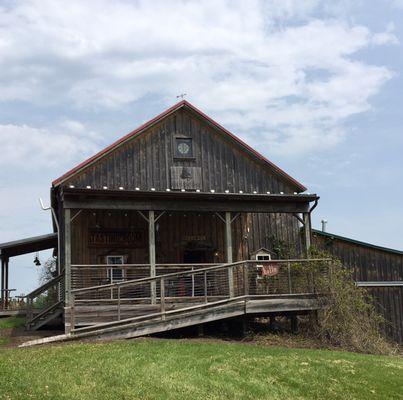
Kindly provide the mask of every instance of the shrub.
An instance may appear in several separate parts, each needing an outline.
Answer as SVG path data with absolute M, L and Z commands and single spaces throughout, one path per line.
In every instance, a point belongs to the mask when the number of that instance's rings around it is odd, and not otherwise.
M 321 274 L 315 274 L 315 286 L 317 290 L 329 294 L 323 298 L 325 307 L 317 313 L 317 323 L 312 324 L 312 333 L 325 344 L 336 346 L 353 351 L 377 354 L 385 354 L 393 352 L 393 346 L 387 342 L 381 333 L 380 328 L 384 320 L 376 311 L 372 299 L 365 290 L 356 286 L 352 276 L 352 271 L 344 267 L 340 260 L 316 249 L 311 249 L 311 258 L 331 258 L 330 276 L 326 278 Z M 318 262 L 311 262 L 310 267 L 313 271 L 317 271 L 319 267 Z

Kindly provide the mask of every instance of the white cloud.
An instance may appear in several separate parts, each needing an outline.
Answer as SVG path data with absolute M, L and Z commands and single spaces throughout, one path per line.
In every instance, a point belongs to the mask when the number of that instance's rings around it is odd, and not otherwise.
M 303 2 L 273 0 L 265 2 L 253 1 L 208 1 L 198 2 L 176 1 L 98 2 L 31 0 L 0 7 L 0 102 L 23 101 L 46 105 L 60 105 L 85 112 L 120 108 L 151 95 L 163 97 L 169 105 L 179 92 L 186 91 L 191 101 L 249 140 L 262 146 L 270 144 L 271 151 L 298 154 L 330 147 L 341 141 L 344 135 L 343 124 L 346 118 L 371 109 L 370 100 L 393 74 L 385 67 L 370 65 L 354 58 L 356 52 L 370 46 L 394 43 L 393 27 L 374 35 L 368 28 L 347 23 L 335 18 L 335 14 L 323 15 L 320 20 L 315 13 L 326 8 L 322 2 L 314 0 Z
M 395 29 L 393 22 L 392 22 L 387 25 L 385 32 L 380 32 L 373 35 L 372 42 L 376 45 L 381 45 L 390 44 L 392 45 L 399 44 L 399 41 L 395 34 L 393 33 Z
M 82 124 L 76 121 L 66 120 L 59 125 L 51 128 L 37 128 L 27 125 L 22 125 L 6 124 L 0 125 L 0 136 L 2 144 L 2 155 L 0 158 L 0 166 L 4 172 L 4 168 L 11 168 L 15 175 L 19 170 L 32 172 L 42 170 L 46 167 L 65 166 L 72 162 L 88 156 L 97 149 L 96 143 L 97 137 L 94 132 L 87 132 Z

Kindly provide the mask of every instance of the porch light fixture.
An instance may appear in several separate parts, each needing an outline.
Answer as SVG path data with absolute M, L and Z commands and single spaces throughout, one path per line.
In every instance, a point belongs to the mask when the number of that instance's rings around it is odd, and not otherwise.
M 36 266 L 40 266 L 41 264 L 40 260 L 39 259 L 39 253 L 37 252 L 35 257 L 34 259 L 34 263 Z

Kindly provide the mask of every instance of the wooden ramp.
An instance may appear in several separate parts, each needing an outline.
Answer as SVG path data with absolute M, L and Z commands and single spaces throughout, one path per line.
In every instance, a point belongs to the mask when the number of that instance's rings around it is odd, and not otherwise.
M 260 316 L 283 313 L 303 313 L 318 309 L 324 306 L 325 295 L 316 291 L 315 282 L 322 281 L 321 288 L 329 275 L 329 260 L 309 260 L 243 261 L 187 271 L 178 272 L 140 279 L 72 290 L 71 307 L 65 307 L 65 325 L 67 334 L 25 343 L 24 346 L 60 341 L 87 338 L 112 339 L 127 339 L 245 315 Z M 262 276 L 263 264 L 276 264 L 276 274 L 268 277 Z M 311 263 L 319 263 L 315 267 L 313 272 Z
M 203 305 L 198 305 L 184 309 L 168 311 L 164 314 L 158 313 L 150 314 L 146 317 L 136 317 L 74 329 L 70 334 L 56 336 L 29 341 L 20 346 L 23 347 L 55 342 L 85 339 L 89 338 L 102 340 L 121 339 L 127 339 L 159 333 L 177 329 L 245 315 L 258 316 L 269 315 L 275 313 L 295 312 L 299 313 L 316 310 L 323 307 L 323 298 L 310 295 L 297 295 L 278 298 L 259 296 L 241 296 L 227 300 L 219 301 Z

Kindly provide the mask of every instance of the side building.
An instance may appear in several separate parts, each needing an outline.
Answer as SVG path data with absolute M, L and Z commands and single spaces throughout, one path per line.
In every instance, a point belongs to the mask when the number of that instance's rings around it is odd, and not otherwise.
M 356 282 L 357 286 L 365 288 L 373 299 L 377 311 L 384 317 L 385 321 L 382 328 L 386 337 L 399 343 L 403 343 L 403 252 L 367 243 L 337 235 L 317 230 L 312 230 L 313 244 L 318 248 L 326 251 L 340 259 L 344 265 L 353 271 L 353 277 Z

